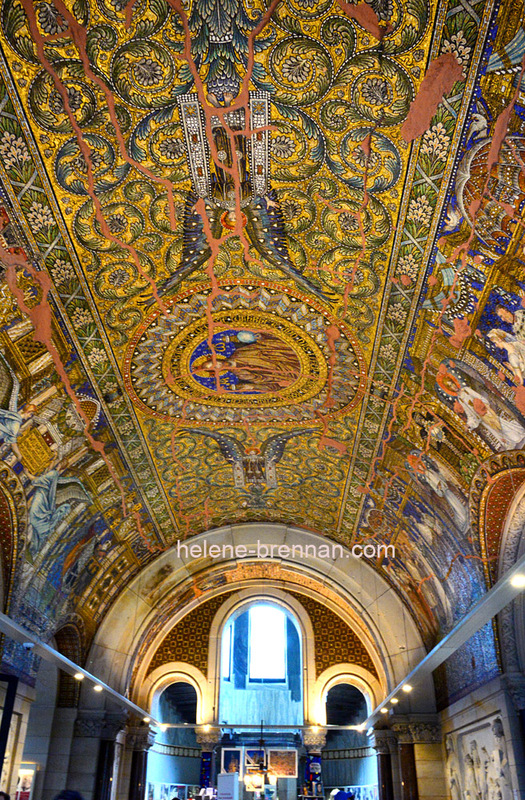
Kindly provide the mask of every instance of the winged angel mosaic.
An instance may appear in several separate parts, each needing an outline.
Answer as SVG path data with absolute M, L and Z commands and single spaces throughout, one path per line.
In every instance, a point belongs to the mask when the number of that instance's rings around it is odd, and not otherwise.
M 24 587 L 46 586 L 46 615 L 65 616 L 78 600 L 92 629 L 118 582 L 181 535 L 237 521 L 275 521 L 303 526 L 349 543 L 355 537 L 384 535 L 422 552 L 377 565 L 418 612 L 428 642 L 481 593 L 487 574 L 476 543 L 469 539 L 468 487 L 477 469 L 493 454 L 518 454 L 525 440 L 522 253 L 517 213 L 523 205 L 523 109 L 518 78 L 523 51 L 523 27 L 519 11 L 480 0 L 475 3 L 375 0 L 367 4 L 332 0 L 75 0 L 4 0 L 1 10 L 0 159 L 2 163 L 0 238 L 4 267 L 0 292 L 0 428 L 3 465 L 26 525 Z M 453 66 L 453 82 L 419 134 L 406 138 L 402 129 L 428 68 L 445 55 Z M 490 154 L 498 117 L 514 97 L 511 121 L 495 160 Z

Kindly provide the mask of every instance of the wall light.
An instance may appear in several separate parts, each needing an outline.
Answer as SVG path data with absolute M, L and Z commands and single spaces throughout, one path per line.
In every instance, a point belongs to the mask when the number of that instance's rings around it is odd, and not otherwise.
M 405 684 L 402 686 L 402 690 L 406 693 L 408 693 L 412 691 L 413 687 L 409 684 Z
M 149 723 L 150 721 L 150 717 L 147 717 L 147 716 L 143 718 L 143 722 L 145 723 Z
M 101 692 L 103 691 L 103 687 L 101 685 L 97 684 L 92 688 L 97 692 Z
M 210 731 L 211 727 L 209 724 L 207 724 L 203 726 L 203 730 L 206 734 L 207 733 Z
M 399 699 L 395 697 L 390 700 L 391 704 L 393 704 L 394 705 L 399 703 Z
M 380 713 L 382 714 L 386 714 L 388 713 L 388 709 L 385 707 L 384 707 L 380 709 Z
M 78 681 L 80 681 L 84 680 L 84 676 L 85 677 L 83 673 L 78 672 L 76 673 L 75 673 L 73 677 Z

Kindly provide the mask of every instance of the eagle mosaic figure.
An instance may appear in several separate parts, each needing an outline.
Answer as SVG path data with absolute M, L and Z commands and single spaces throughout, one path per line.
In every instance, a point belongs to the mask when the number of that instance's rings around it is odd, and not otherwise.
M 275 466 L 281 459 L 284 453 L 286 445 L 289 440 L 302 434 L 315 433 L 315 429 L 305 429 L 276 434 L 267 438 L 260 447 L 256 446 L 247 446 L 241 441 L 232 436 L 195 427 L 192 432 L 214 439 L 218 443 L 221 454 L 232 466 L 235 488 L 244 489 L 247 485 L 253 488 L 265 485 L 269 488 L 277 488 L 277 480 Z
M 259 89 L 249 92 L 247 107 L 233 108 L 225 114 L 212 115 L 208 126 L 198 93 L 185 94 L 178 97 L 180 121 L 184 132 L 186 155 L 192 183 L 184 208 L 182 257 L 179 267 L 159 288 L 159 295 L 167 294 L 208 263 L 213 254 L 213 243 L 240 233 L 244 246 L 244 260 L 255 270 L 274 270 L 292 279 L 300 288 L 326 302 L 334 299 L 320 285 L 304 276 L 294 264 L 288 251 L 284 220 L 277 195 L 270 185 L 270 85 L 265 83 L 262 65 L 255 63 L 250 74 L 251 82 Z M 210 1 L 193 4 L 189 24 L 192 35 L 192 51 L 196 66 L 206 70 L 203 80 L 209 105 L 227 109 L 239 95 L 242 81 L 240 73 L 247 68 L 248 39 L 260 20 L 259 11 L 249 16 L 240 0 Z M 255 54 L 269 45 L 274 38 L 272 34 L 265 38 L 256 38 L 253 45 Z M 207 134 L 211 126 L 211 140 Z

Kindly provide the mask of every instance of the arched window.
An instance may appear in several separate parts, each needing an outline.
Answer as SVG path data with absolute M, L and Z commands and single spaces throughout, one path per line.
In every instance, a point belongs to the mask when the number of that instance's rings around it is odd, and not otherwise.
M 222 642 L 222 678 L 230 681 L 233 675 L 245 669 L 245 679 L 249 682 L 268 683 L 285 682 L 287 677 L 288 656 L 293 659 L 299 647 L 299 639 L 293 622 L 280 607 L 265 603 L 252 605 L 247 612 L 229 621 L 224 630 Z M 289 639 L 292 646 L 289 653 Z
M 291 724 L 302 724 L 302 670 L 301 639 L 297 623 L 292 614 L 277 604 L 259 601 L 234 613 L 223 628 L 221 647 L 221 672 L 220 717 L 221 722 L 250 724 L 264 719 L 270 725 L 270 716 L 276 721 L 272 724 L 284 723 L 285 713 L 291 713 Z
M 161 746 L 152 750 L 148 753 L 146 782 L 152 784 L 164 783 L 165 787 L 160 796 L 164 800 L 170 800 L 177 797 L 178 791 L 176 786 L 166 786 L 166 784 L 195 784 L 199 783 L 200 761 L 196 735 L 194 727 L 197 717 L 197 692 L 193 685 L 183 680 L 176 680 L 154 696 L 151 714 L 163 724 L 183 723 L 189 727 L 168 727 L 157 732 L 155 744 Z M 175 757 L 166 752 L 165 746 L 191 748 L 187 752 L 193 755 Z

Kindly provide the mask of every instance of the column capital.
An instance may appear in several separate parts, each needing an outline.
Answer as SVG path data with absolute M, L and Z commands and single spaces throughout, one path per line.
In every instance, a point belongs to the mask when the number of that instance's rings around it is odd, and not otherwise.
M 442 735 L 441 726 L 438 720 L 426 721 L 423 720 L 419 721 L 415 720 L 410 722 L 409 726 L 412 737 L 412 741 L 415 743 L 440 743 L 442 740 Z
M 501 676 L 501 683 L 510 697 L 514 706 L 517 711 L 521 711 L 525 709 L 525 675 L 520 672 L 508 672 Z
M 379 729 L 373 731 L 371 745 L 376 751 L 378 755 L 390 755 L 397 747 L 397 737 L 395 732 L 389 729 Z
M 311 728 L 303 730 L 302 738 L 304 747 L 305 747 L 309 755 L 316 754 L 320 754 L 326 743 L 326 729 L 314 726 L 316 729 Z
M 105 710 L 84 710 L 80 709 L 74 727 L 74 734 L 76 737 L 101 738 L 105 722 Z
M 101 735 L 103 739 L 114 741 L 118 735 L 124 728 L 127 722 L 128 714 L 126 711 L 119 710 L 119 711 L 106 712 Z
M 411 729 L 411 726 L 408 720 L 394 719 L 391 724 L 391 730 L 395 733 L 397 740 L 400 745 L 405 744 L 411 744 L 414 742 L 413 733 Z
M 202 752 L 212 752 L 214 748 L 221 740 L 221 732 L 220 728 L 212 727 L 209 725 L 202 725 L 195 729 L 196 738 L 197 742 L 201 747 Z
M 156 733 L 147 725 L 142 725 L 140 726 L 129 726 L 126 732 L 126 749 L 137 751 L 147 751 L 154 744 Z

